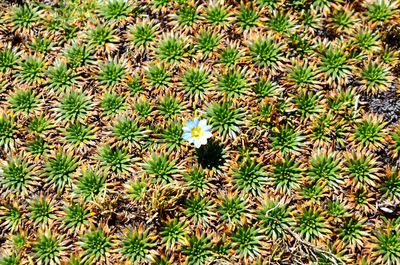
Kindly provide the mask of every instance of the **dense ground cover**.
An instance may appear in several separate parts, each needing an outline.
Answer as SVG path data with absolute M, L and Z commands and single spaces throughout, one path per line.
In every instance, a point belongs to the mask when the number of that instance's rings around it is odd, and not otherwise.
M 386 0 L 357 1 L 301 0 L 214 1 L 168 0 L 128 1 L 67 0 L 63 1 L 1 1 L 0 34 L 0 264 L 368 264 L 400 264 L 400 176 L 398 171 L 400 150 L 399 51 L 400 45 L 399 2 Z M 198 148 L 188 142 L 183 130 L 194 118 L 205 119 L 211 127 L 212 137 Z M 189 131 L 189 136 L 201 134 L 201 130 Z

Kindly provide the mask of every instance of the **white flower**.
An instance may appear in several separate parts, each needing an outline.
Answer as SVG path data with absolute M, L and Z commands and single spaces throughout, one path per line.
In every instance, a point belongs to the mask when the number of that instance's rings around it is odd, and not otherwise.
M 211 126 L 207 125 L 207 120 L 205 119 L 199 121 L 199 120 L 200 119 L 196 118 L 192 121 L 187 121 L 186 125 L 183 128 L 183 139 L 188 141 L 190 144 L 194 143 L 195 147 L 198 148 L 202 145 L 208 144 L 207 143 L 207 139 L 211 137 L 212 133 L 210 132 L 211 128 Z

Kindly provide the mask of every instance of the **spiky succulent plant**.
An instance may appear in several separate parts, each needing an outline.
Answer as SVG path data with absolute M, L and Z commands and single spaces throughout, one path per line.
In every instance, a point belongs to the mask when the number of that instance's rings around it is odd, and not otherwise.
M 271 97 L 278 96 L 282 91 L 282 87 L 276 82 L 273 81 L 269 79 L 260 79 L 262 80 L 257 80 L 257 82 L 253 85 L 253 89 L 256 94 L 258 98 Z
M 394 2 L 383 0 L 378 0 L 374 1 L 371 1 L 371 2 L 367 4 L 367 15 L 371 21 L 375 22 L 380 23 L 387 21 L 392 17 L 394 13 L 394 9 L 396 8 L 396 3 Z
M 158 26 L 151 22 L 141 22 L 143 23 L 138 23 L 131 27 L 130 28 L 130 35 L 128 39 L 133 45 L 139 48 L 148 48 L 151 43 L 155 40 L 157 28 L 157 27 Z
M 94 171 L 95 170 L 86 170 L 82 172 L 82 174 L 77 181 L 76 186 L 76 192 L 77 194 L 82 196 L 87 200 L 94 200 L 99 196 L 105 196 L 107 192 L 107 184 L 105 175 L 103 173 Z
M 197 7 L 195 7 L 188 5 L 183 5 L 178 11 L 177 9 L 176 17 L 175 15 L 177 21 L 176 21 L 179 26 L 185 28 L 189 28 L 193 26 L 199 18 Z
M 9 48 L 5 48 L 5 49 L 0 50 L 0 72 L 5 72 L 9 71 L 13 69 L 17 66 L 18 61 L 17 59 L 18 57 L 16 51 L 13 51 L 15 50 Z
M 202 194 L 208 190 L 210 183 L 210 179 L 208 179 L 206 173 L 202 167 L 195 166 L 192 170 L 188 171 L 187 172 L 184 176 L 184 178 L 189 188 Z
M 36 116 L 32 118 L 29 123 L 28 128 L 33 133 L 39 134 L 39 135 L 44 133 L 53 127 L 48 118 L 49 117 L 41 116 Z
M 239 50 L 238 50 L 237 46 L 231 45 L 231 47 L 228 47 L 221 51 L 220 55 L 219 56 L 219 62 L 225 66 L 228 67 L 232 67 L 236 65 L 240 60 L 243 55 L 243 51 Z
M 237 71 L 230 71 L 225 74 L 219 77 L 218 84 L 218 88 L 219 90 L 230 98 L 235 98 L 239 97 L 245 93 L 248 87 L 248 82 L 245 76 L 244 75 L 244 71 L 239 72 Z
M 38 35 L 38 36 L 31 41 L 31 43 L 29 43 L 29 47 L 32 51 L 41 53 L 46 52 L 47 52 L 52 48 L 53 44 L 52 40 L 47 36 Z
M 35 95 L 33 91 L 31 90 L 16 90 L 14 94 L 10 96 L 9 102 L 10 104 L 10 108 L 16 112 L 20 112 L 29 114 L 33 111 L 38 107 L 39 103 L 38 95 Z
M 286 203 L 277 202 L 269 199 L 263 202 L 262 207 L 258 211 L 258 217 L 261 221 L 265 231 L 266 235 L 273 240 L 277 240 L 279 238 L 285 237 L 288 229 L 294 225 L 294 220 L 291 216 L 291 211 L 293 211 L 293 207 L 290 206 Z
M 356 124 L 354 129 L 354 133 L 350 137 L 350 138 L 358 148 L 367 148 L 371 150 L 374 150 L 382 148 L 385 141 L 386 133 L 385 127 L 387 123 L 383 121 L 382 117 L 374 115 L 370 115 L 365 117 Z
M 324 111 L 324 110 L 321 104 L 322 98 L 320 93 L 307 92 L 303 90 L 295 97 L 295 102 L 297 106 L 297 111 L 301 116 L 302 118 L 307 119 L 312 118 Z
M 21 80 L 19 81 L 30 84 L 35 84 L 43 82 L 43 80 L 45 76 L 45 72 L 46 66 L 44 58 L 39 57 L 35 56 L 29 56 L 20 62 L 18 74 L 18 78 Z
M 361 247 L 362 247 L 364 243 L 363 240 L 365 238 L 366 234 L 366 230 L 365 226 L 366 218 L 362 219 L 350 218 L 343 223 L 342 227 L 338 228 L 338 233 L 340 240 L 342 240 L 348 246 L 352 248 Z
M 299 190 L 299 198 L 306 200 L 311 203 L 319 203 L 324 197 L 328 196 L 328 190 L 329 190 L 326 183 L 325 182 L 311 181 L 305 180 L 302 186 Z
M 346 170 L 348 175 L 352 178 L 356 185 L 364 185 L 366 184 L 374 186 L 376 185 L 376 181 L 379 180 L 379 166 L 378 168 L 379 163 L 374 155 L 370 153 L 361 154 L 359 153 L 354 153 L 346 155 L 347 161 L 345 170 Z
M 40 20 L 39 12 L 38 8 L 28 4 L 18 6 L 14 6 L 12 10 L 11 11 L 11 15 L 10 19 L 15 30 L 30 30 L 33 26 L 34 24 Z
M 49 144 L 42 138 L 39 137 L 29 142 L 27 142 L 27 149 L 33 156 L 37 157 L 45 154 L 49 149 Z
M 352 65 L 351 65 L 347 54 L 343 50 L 338 47 L 329 47 L 323 51 L 323 53 L 321 57 L 321 61 L 319 69 L 326 77 L 328 83 L 333 84 L 335 83 L 340 84 L 345 83 L 351 74 L 352 69 Z
M 381 192 L 383 195 L 383 197 L 388 199 L 389 200 L 399 201 L 400 197 L 400 176 L 399 171 L 397 167 L 391 168 L 390 169 L 389 167 L 385 169 L 385 174 L 381 184 L 380 183 L 380 188 Z
M 73 231 L 82 231 L 83 229 L 84 228 L 89 226 L 89 218 L 93 215 L 87 208 L 84 204 L 74 202 L 70 204 L 65 206 L 63 210 L 63 226 L 67 229 L 69 229 Z
M 214 218 L 215 213 L 214 212 L 214 207 L 213 203 L 205 198 L 199 196 L 195 196 L 191 198 L 187 198 L 185 202 L 185 210 L 184 212 L 188 219 L 192 221 L 193 223 L 197 224 L 201 224 L 205 226 L 206 226 L 211 223 L 211 222 Z
M 108 144 L 103 146 L 98 149 L 98 159 L 101 163 L 104 169 L 109 169 L 113 172 L 119 173 L 119 174 L 123 173 L 128 172 L 132 169 L 130 164 L 131 160 L 131 155 L 127 152 L 126 148 L 116 147 L 112 147 Z
M 312 241 L 328 236 L 331 232 L 327 223 L 325 219 L 325 212 L 318 208 L 314 208 L 306 207 L 301 210 L 297 215 L 297 225 L 296 229 L 307 241 Z
M 112 93 L 106 92 L 103 96 L 100 105 L 103 115 L 107 117 L 112 117 L 117 115 L 121 112 L 126 109 L 126 98 L 122 95 L 118 95 L 117 93 L 111 92 Z
M 179 99 L 172 96 L 166 96 L 162 98 L 161 98 L 159 102 L 158 107 L 159 112 L 166 120 L 177 117 L 177 115 L 183 111 L 183 107 Z
M 171 220 L 163 226 L 162 231 L 160 232 L 162 239 L 162 243 L 165 244 L 167 250 L 172 250 L 179 246 L 180 245 L 185 244 L 187 241 L 187 233 L 185 230 L 188 224 L 175 218 Z
M 13 205 L 5 205 L 0 208 L 0 219 L 2 222 L 2 227 L 7 230 L 14 231 L 21 225 L 23 218 L 23 213 L 19 205 L 15 204 Z
M 144 119 L 148 118 L 153 111 L 154 110 L 154 106 L 147 100 L 146 99 L 142 99 L 137 101 L 134 107 L 136 112 L 138 113 L 139 117 L 144 118 Z
M 212 243 L 210 237 L 203 233 L 202 234 L 198 234 L 190 236 L 187 243 L 188 244 L 183 247 L 182 253 L 186 255 L 186 263 L 191 265 L 204 264 L 204 263 L 212 261 Z
M 172 63 L 172 64 L 181 62 L 184 58 L 186 51 L 186 46 L 185 41 L 181 38 L 177 36 L 165 36 L 158 44 L 156 51 L 158 56 L 160 60 L 165 62 Z
M 250 6 L 242 6 L 239 10 L 239 11 L 236 17 L 237 23 L 241 29 L 246 30 L 256 26 L 259 22 L 260 17 L 256 9 L 255 9 Z
M 339 161 L 334 153 L 320 151 L 315 153 L 310 161 L 310 165 L 308 169 L 308 173 L 311 178 L 317 180 L 323 181 L 327 181 L 329 185 L 337 187 L 344 183 L 342 174 L 340 161 Z
M 160 131 L 160 138 L 161 136 L 160 142 L 164 143 L 165 145 L 170 151 L 175 150 L 179 150 L 183 144 L 183 140 L 182 136 L 183 134 L 182 125 L 178 124 L 172 124 L 167 126 L 161 133 Z
M 15 254 L 16 253 L 11 253 L 7 255 L 3 255 L 0 259 L 0 264 L 3 265 L 16 265 L 20 264 L 21 260 L 21 258 L 20 256 Z
M 254 159 L 245 160 L 243 164 L 235 170 L 233 174 L 232 179 L 234 186 L 237 191 L 245 193 L 249 192 L 255 195 L 260 194 L 266 182 L 267 176 L 263 165 Z
M 99 82 L 107 86 L 112 87 L 117 85 L 121 83 L 124 79 L 126 74 L 125 70 L 124 65 L 120 63 L 117 60 L 113 59 L 115 60 L 110 60 L 105 62 L 104 64 L 100 66 L 100 69 L 98 75 Z
M 330 264 L 400 264 L 399 229 L 400 178 L 398 160 L 400 155 L 399 96 L 400 49 L 399 0 L 344 1 L 314 0 L 197 1 L 193 0 L 99 0 L 23 1 L 0 1 L 0 264 L 55 264 L 78 265 L 101 264 Z M 187 120 L 207 120 L 206 136 Z
M 354 41 L 355 46 L 365 52 L 371 52 L 375 51 L 379 49 L 378 43 L 379 36 L 373 31 L 369 29 L 359 29 L 357 33 L 355 34 L 353 43 Z
M 41 195 L 41 196 L 36 197 L 31 199 L 29 205 L 29 212 L 28 217 L 32 220 L 34 224 L 41 224 L 43 225 L 51 223 L 55 218 L 56 217 L 55 213 L 56 209 L 55 202 L 51 198 L 45 197 Z
M 214 130 L 218 130 L 220 134 L 224 139 L 231 138 L 235 138 L 240 131 L 240 127 L 243 123 L 243 118 L 245 114 L 245 110 L 244 108 L 232 106 L 233 105 L 229 103 L 226 102 L 222 103 L 215 103 L 210 105 L 207 110 L 207 116 L 210 120 L 210 124 Z
M 111 239 L 101 228 L 97 228 L 87 231 L 81 236 L 79 243 L 83 250 L 83 261 L 92 263 L 105 261 L 111 249 L 112 243 Z
M 263 240 L 264 238 L 259 228 L 242 226 L 237 228 L 237 229 L 232 236 L 231 240 L 232 240 L 235 251 L 240 257 L 241 259 L 246 260 L 252 260 L 256 259 L 263 254 Z
M 121 247 L 120 251 L 124 258 L 124 259 L 128 260 L 132 263 L 149 262 L 153 260 L 154 251 L 151 249 L 155 246 L 154 239 L 150 234 L 149 236 L 149 230 L 139 227 L 139 230 L 130 231 L 122 238 L 121 243 Z
M 279 151 L 284 155 L 288 153 L 298 154 L 304 145 L 305 136 L 301 135 L 301 132 L 295 130 L 291 127 L 289 126 L 285 126 L 270 136 L 272 148 Z
M 354 15 L 355 12 L 353 10 L 349 10 L 347 6 L 344 7 L 334 11 L 332 15 L 331 14 L 330 22 L 334 28 L 341 31 L 350 29 L 352 25 L 354 25 L 357 21 L 358 20 Z
M 232 225 L 243 224 L 242 220 L 250 215 L 246 209 L 249 203 L 246 197 L 235 194 L 230 194 L 225 196 L 220 199 L 220 204 L 218 208 L 218 211 L 220 215 L 220 220 L 228 224 L 228 225 Z
M 151 65 L 146 72 L 146 75 L 149 82 L 153 87 L 158 88 L 163 88 L 169 85 L 171 81 L 171 75 L 168 71 L 164 65 Z
M 206 56 L 215 51 L 218 46 L 220 41 L 220 37 L 216 34 L 212 32 L 206 31 L 204 31 L 199 33 L 199 35 L 197 39 L 197 50 L 201 52 L 202 54 Z
M 93 57 L 92 58 L 93 52 L 91 46 L 75 44 L 65 49 L 64 53 L 67 61 L 67 65 L 73 68 L 81 67 L 91 62 Z M 61 77 L 65 78 L 65 75 L 61 69 L 57 69 L 57 77 Z M 53 70 L 55 70 L 54 67 Z M 51 71 L 50 74 L 51 76 Z
M 289 14 L 285 14 L 280 12 L 273 12 L 272 16 L 271 17 L 268 21 L 268 26 L 274 31 L 278 33 L 290 33 L 290 30 L 293 26 L 292 20 Z
M 132 8 L 126 1 L 122 0 L 111 0 L 103 5 L 100 12 L 101 16 L 108 20 L 115 20 L 120 21 L 125 19 L 129 15 L 132 10 Z
M 63 242 L 63 238 L 54 234 L 49 231 L 47 231 L 42 234 L 40 234 L 38 239 L 33 245 L 33 253 L 34 257 L 39 264 L 54 264 L 59 263 L 62 259 L 65 248 L 66 250 L 65 242 Z
M 209 72 L 207 71 L 202 67 L 198 68 L 195 68 L 189 69 L 185 71 L 182 77 L 182 86 L 187 95 L 193 98 L 197 101 L 204 99 L 205 95 L 207 92 L 212 86 L 212 82 L 209 75 Z
M 394 128 L 392 132 L 390 134 L 389 142 L 392 156 L 395 158 L 399 157 L 400 153 L 400 127 L 398 124 L 398 126 Z
M 72 176 L 79 165 L 78 159 L 71 154 L 60 152 L 49 159 L 47 163 L 45 168 L 49 183 L 57 189 L 62 190 L 66 186 L 70 186 L 71 182 Z
M 335 221 L 341 220 L 344 217 L 348 216 L 348 208 L 345 202 L 343 202 L 343 200 L 339 198 L 335 198 L 327 202 L 326 209 L 327 209 L 327 213 L 334 218 L 334 222 Z
M 144 171 L 155 179 L 152 180 L 156 183 L 169 183 L 173 181 L 174 177 L 178 176 L 180 171 L 176 164 L 176 160 L 170 160 L 167 154 L 153 154 L 143 165 Z
M 35 166 L 32 164 L 22 159 L 14 159 L 9 161 L 4 167 L 3 165 L 0 175 L 1 177 L 0 182 L 5 189 L 4 192 L 7 193 L 15 193 L 23 196 L 28 194 L 38 183 L 37 181 L 38 179 L 35 172 Z
M 49 81 L 49 87 L 57 91 L 63 91 L 74 85 L 78 84 L 78 77 L 71 68 L 69 68 L 67 64 L 63 63 L 56 63 L 55 65 L 51 67 L 47 70 L 47 74 L 50 80 Z
M 288 81 L 296 88 L 309 88 L 318 85 L 318 76 L 319 74 L 315 67 L 315 66 L 309 64 L 308 61 L 306 61 L 302 63 L 297 63 L 295 62 L 292 67 L 288 72 Z
M 273 166 L 272 173 L 270 177 L 270 184 L 274 186 L 278 191 L 285 193 L 292 194 L 293 190 L 299 188 L 299 180 L 302 176 L 303 169 L 300 164 L 293 159 L 286 158 L 281 161 L 277 161 Z
M 139 148 L 140 147 L 142 142 L 147 138 L 148 130 L 146 130 L 139 125 L 137 120 L 126 118 L 122 118 L 118 120 L 117 120 L 113 126 L 112 129 L 113 129 L 113 133 L 120 142 L 131 144 Z
M 276 42 L 270 38 L 263 39 L 258 39 L 251 43 L 250 48 L 251 55 L 253 60 L 256 65 L 263 67 L 267 67 L 273 70 L 278 70 L 282 67 L 282 63 L 284 58 L 283 52 L 282 51 L 284 47 L 282 43 Z
M 60 118 L 72 121 L 84 121 L 88 113 L 92 108 L 93 104 L 90 97 L 87 97 L 83 92 L 77 91 L 72 90 L 72 91 L 65 93 L 61 96 L 59 105 L 56 109 L 59 113 Z
M 360 76 L 362 87 L 361 87 L 365 92 L 374 94 L 387 91 L 390 88 L 393 78 L 388 70 L 384 66 L 374 63 L 370 62 L 360 71 Z
M 398 225 L 394 222 L 388 221 L 387 219 L 383 221 L 385 221 L 386 225 L 381 227 L 377 232 L 374 238 L 372 247 L 373 251 L 372 255 L 376 258 L 376 262 L 380 262 L 390 264 L 395 264 L 399 261 L 400 257 L 400 253 L 399 249 L 400 243 L 400 237 L 396 230 L 398 229 Z
M 98 25 L 90 31 L 89 30 L 88 37 L 88 43 L 92 45 L 98 49 L 103 49 L 107 51 L 112 50 L 113 50 L 114 46 L 114 42 L 116 42 L 115 29 L 110 25 L 104 24 L 100 24 L 102 25 Z
M 77 148 L 84 148 L 90 145 L 92 145 L 93 141 L 96 139 L 95 135 L 96 129 L 95 127 L 77 122 L 69 125 L 66 129 L 62 130 L 62 134 L 63 134 L 65 138 L 65 142 L 66 142 Z
M 231 16 L 228 10 L 229 9 L 224 6 L 218 5 L 218 3 L 212 2 L 211 2 L 206 13 L 206 18 L 207 22 L 213 26 L 223 26 L 228 24 L 228 18 Z

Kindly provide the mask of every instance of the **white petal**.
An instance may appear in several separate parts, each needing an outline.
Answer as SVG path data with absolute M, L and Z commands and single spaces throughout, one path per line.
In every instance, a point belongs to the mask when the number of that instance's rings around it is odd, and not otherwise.
M 195 147 L 198 148 L 203 144 L 198 140 L 195 140 L 194 143 Z
M 195 123 L 193 121 L 189 120 L 188 122 L 187 120 L 185 127 L 190 128 L 190 129 L 196 127 Z
M 194 118 L 193 123 L 194 123 L 194 127 L 197 127 L 199 123 L 199 122 L 198 118 Z
M 210 131 L 212 127 L 208 125 L 204 126 L 202 129 L 205 131 Z
M 212 133 L 208 131 L 206 132 L 205 133 L 203 137 L 205 137 L 207 139 L 212 137 Z
M 201 145 L 206 145 L 207 143 L 207 138 L 206 137 L 202 137 L 197 141 L 199 141 Z
M 189 140 L 191 138 L 191 134 L 189 133 L 184 133 L 182 137 L 184 140 Z
M 207 120 L 205 119 L 203 119 L 199 122 L 199 126 L 203 128 L 206 126 L 207 126 Z
M 182 128 L 184 132 L 191 132 L 191 128 L 185 126 L 185 127 Z

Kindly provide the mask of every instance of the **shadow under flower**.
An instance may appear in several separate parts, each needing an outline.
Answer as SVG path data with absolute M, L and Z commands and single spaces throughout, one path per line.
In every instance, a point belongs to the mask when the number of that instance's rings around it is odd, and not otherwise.
M 196 149 L 196 155 L 198 159 L 199 164 L 204 168 L 211 169 L 218 169 L 225 163 L 224 152 L 224 148 L 222 145 L 215 141 L 211 140 L 209 140 L 207 144 L 200 147 Z

